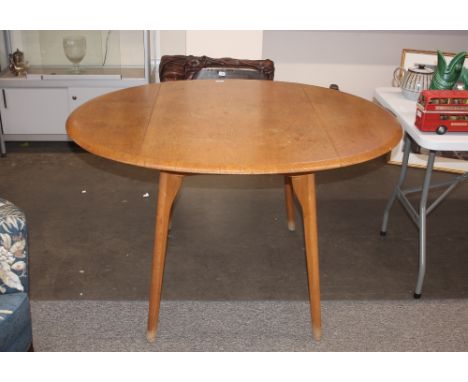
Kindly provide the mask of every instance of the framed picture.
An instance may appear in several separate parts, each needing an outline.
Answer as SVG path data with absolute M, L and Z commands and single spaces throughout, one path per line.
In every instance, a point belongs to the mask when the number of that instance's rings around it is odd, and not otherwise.
M 450 172 L 461 173 L 468 172 L 468 152 L 453 152 L 441 152 L 437 155 L 433 169 Z M 428 67 L 437 68 L 437 51 L 432 51 L 409 49 L 403 49 L 401 58 L 400 67 L 405 70 L 422 64 Z M 415 144 L 413 144 L 408 165 L 414 167 L 425 168 L 427 163 L 428 151 Z M 403 140 L 401 140 L 397 146 L 390 153 L 388 162 L 392 164 L 401 164 L 403 156 Z M 443 52 L 448 64 L 456 54 L 449 52 Z M 401 80 L 404 73 L 403 69 L 398 72 L 396 70 L 396 77 Z M 464 64 L 468 69 L 468 54 Z M 396 86 L 396 80 L 394 77 L 394 86 Z

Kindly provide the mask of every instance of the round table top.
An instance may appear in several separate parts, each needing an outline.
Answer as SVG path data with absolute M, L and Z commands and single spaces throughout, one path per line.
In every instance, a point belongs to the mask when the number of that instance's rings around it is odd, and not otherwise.
M 402 137 L 401 127 L 393 116 L 374 103 L 346 93 L 315 86 L 285 82 L 254 80 L 199 80 L 169 82 L 140 86 L 117 91 L 101 96 L 82 105 L 71 114 L 67 122 L 67 133 L 78 145 L 99 156 L 125 163 L 160 170 L 183 173 L 230 174 L 281 174 L 304 173 L 356 164 L 375 158 L 391 150 Z

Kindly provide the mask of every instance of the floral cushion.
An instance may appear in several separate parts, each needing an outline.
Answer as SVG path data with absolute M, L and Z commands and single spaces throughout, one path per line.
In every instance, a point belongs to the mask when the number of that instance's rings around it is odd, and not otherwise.
M 27 251 L 27 227 L 24 213 L 12 203 L 4 199 L 0 199 L 0 294 L 5 294 L 19 292 L 28 292 L 28 278 L 27 274 L 28 270 Z

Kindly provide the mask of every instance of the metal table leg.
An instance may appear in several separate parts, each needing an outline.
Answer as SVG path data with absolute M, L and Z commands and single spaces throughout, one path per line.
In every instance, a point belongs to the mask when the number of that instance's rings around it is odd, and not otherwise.
M 419 268 L 417 282 L 414 297 L 419 299 L 421 296 L 422 288 L 426 267 L 426 233 L 427 203 L 429 188 L 436 152 L 434 151 L 430 151 L 421 195 L 419 214 Z
M 385 237 L 386 233 L 388 224 L 389 213 L 397 197 L 401 191 L 401 188 L 406 178 L 410 151 L 411 145 L 409 136 L 405 133 L 404 144 L 404 151 L 401 170 L 399 179 L 397 184 L 388 202 L 384 212 L 383 220 L 380 235 Z
M 389 200 L 385 209 L 380 233 L 382 237 L 386 235 L 390 210 L 397 198 L 400 201 L 412 220 L 418 228 L 419 232 L 419 268 L 416 286 L 414 294 L 414 298 L 420 298 L 422 293 L 422 289 L 426 268 L 426 239 L 427 235 L 426 224 L 427 217 L 457 185 L 468 178 L 468 173 L 456 176 L 452 180 L 445 182 L 431 185 L 431 178 L 436 155 L 436 151 L 430 151 L 427 164 L 424 181 L 422 187 L 403 190 L 402 187 L 406 177 L 410 150 L 410 138 L 406 133 L 404 144 L 404 152 L 400 176 L 397 184 Z M 415 192 L 421 192 L 419 211 L 416 210 L 409 201 L 406 195 Z M 431 188 L 439 188 L 446 187 L 445 191 L 440 195 L 428 206 L 428 193 Z

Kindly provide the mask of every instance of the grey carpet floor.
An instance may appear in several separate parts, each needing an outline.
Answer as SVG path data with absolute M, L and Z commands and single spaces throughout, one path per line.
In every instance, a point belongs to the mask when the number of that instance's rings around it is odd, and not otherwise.
M 317 174 L 317 205 L 319 229 L 320 273 L 324 334 L 321 343 L 313 341 L 310 330 L 307 281 L 301 221 L 298 214 L 298 229 L 291 234 L 286 227 L 282 176 L 192 176 L 185 180 L 174 213 L 167 252 L 158 343 L 146 344 L 145 329 L 158 180 L 157 172 L 106 160 L 62 144 L 31 144 L 14 147 L 8 142 L 8 156 L 0 160 L 1 197 L 12 201 L 25 211 L 28 220 L 30 252 L 30 292 L 32 301 L 35 348 L 39 351 L 98 350 L 204 351 L 213 350 L 317 351 L 400 350 L 467 350 L 468 246 L 466 235 L 468 208 L 467 183 L 456 188 L 447 200 L 431 214 L 428 224 L 428 265 L 422 301 L 412 299 L 418 264 L 418 232 L 400 205 L 396 205 L 391 214 L 388 234 L 384 241 L 379 234 L 383 210 L 401 168 L 388 165 L 383 157 L 363 164 Z M 408 175 L 408 186 L 420 185 L 425 172 L 413 168 Z M 435 172 L 434 181 L 448 181 L 450 174 Z
M 265 351 L 468 351 L 468 300 L 374 301 L 322 301 L 323 337 L 320 342 L 313 340 L 310 329 L 309 304 L 305 301 L 162 301 L 157 342 L 153 344 L 146 343 L 146 326 L 147 303 L 142 301 L 32 301 L 34 346 L 37 351 Z
M 61 146 L 34 148 L 36 143 L 10 151 L 0 162 L 0 196 L 18 205 L 26 213 L 29 228 L 31 296 L 33 300 L 146 300 L 148 296 L 157 193 L 158 172 L 109 161 L 81 151 L 71 151 Z M 307 282 L 302 229 L 298 211 L 298 230 L 292 233 L 287 230 L 282 176 L 192 176 L 185 180 L 174 213 L 166 260 L 163 294 L 165 300 L 211 301 L 307 300 Z M 387 165 L 383 157 L 363 164 L 317 174 L 317 200 L 319 235 L 321 290 L 323 300 L 412 300 L 418 265 L 418 245 L 417 230 L 400 205 L 396 204 L 391 214 L 388 235 L 383 241 L 379 233 L 384 208 L 399 174 L 400 167 Z M 448 199 L 432 213 L 428 221 L 428 265 L 424 288 L 425 299 L 468 299 L 468 242 L 466 238 L 468 196 L 466 183 L 455 189 Z M 421 184 L 424 172 L 413 168 L 409 173 L 408 186 Z M 437 172 L 433 181 L 446 181 L 451 175 Z

